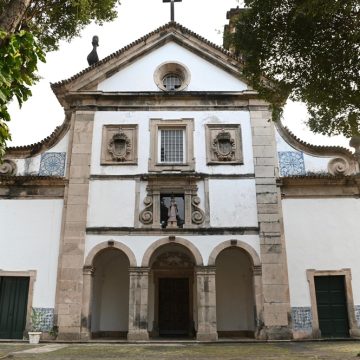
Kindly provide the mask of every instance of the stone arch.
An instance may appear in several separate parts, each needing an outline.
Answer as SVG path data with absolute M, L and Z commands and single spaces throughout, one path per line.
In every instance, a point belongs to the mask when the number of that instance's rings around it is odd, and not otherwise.
M 91 250 L 87 256 L 85 261 L 84 268 L 86 268 L 91 267 L 96 256 L 101 252 L 107 249 L 117 249 L 123 252 L 127 257 L 129 261 L 130 265 L 130 267 L 136 267 L 137 265 L 136 259 L 134 254 L 130 248 L 124 244 L 117 241 L 115 241 L 109 240 L 111 241 L 104 242 L 97 245 Z
M 238 240 L 229 240 L 221 243 L 216 246 L 212 251 L 209 257 L 208 264 L 208 266 L 215 266 L 216 259 L 220 252 L 227 248 L 232 247 L 237 247 L 245 251 L 250 257 L 252 261 L 254 267 L 257 266 L 261 266 L 261 262 L 259 256 L 253 247 L 246 243 L 242 241 Z
M 175 237 L 175 240 L 171 240 L 167 237 L 156 241 L 148 247 L 144 254 L 141 267 L 150 267 L 150 259 L 157 249 L 164 245 L 171 244 L 178 244 L 182 245 L 190 251 L 194 258 L 196 266 L 203 266 L 203 261 L 202 256 L 196 246 L 189 241 L 183 238 Z

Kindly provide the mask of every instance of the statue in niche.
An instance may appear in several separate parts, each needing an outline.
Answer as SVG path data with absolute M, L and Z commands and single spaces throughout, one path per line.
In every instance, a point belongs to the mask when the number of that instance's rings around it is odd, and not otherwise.
M 168 209 L 168 227 L 178 227 L 177 224 L 178 209 L 176 201 L 174 196 L 172 196 L 170 201 L 170 205 Z

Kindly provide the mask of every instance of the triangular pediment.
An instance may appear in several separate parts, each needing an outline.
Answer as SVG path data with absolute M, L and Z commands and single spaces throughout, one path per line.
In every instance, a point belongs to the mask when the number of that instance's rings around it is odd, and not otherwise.
M 191 55 L 198 68 L 202 64 L 201 70 L 209 81 L 209 72 L 215 85 L 224 84 L 222 89 L 217 87 L 217 91 L 241 91 L 247 88 L 247 82 L 242 73 L 242 62 L 227 50 L 210 42 L 184 27 L 174 22 L 170 22 L 107 57 L 70 78 L 52 85 L 52 89 L 60 100 L 64 94 L 71 92 L 94 91 L 152 91 L 148 88 L 134 88 L 130 86 L 133 72 L 139 79 L 139 69 L 147 58 L 153 62 L 157 55 L 159 63 L 163 60 L 159 53 L 177 53 L 171 55 L 172 58 L 183 57 L 190 59 Z M 112 79 L 117 79 L 118 84 L 123 84 L 118 88 L 108 86 Z M 199 91 L 212 90 L 198 86 L 188 90 Z M 201 83 L 201 77 L 197 83 Z M 127 74 L 123 73 L 126 69 Z

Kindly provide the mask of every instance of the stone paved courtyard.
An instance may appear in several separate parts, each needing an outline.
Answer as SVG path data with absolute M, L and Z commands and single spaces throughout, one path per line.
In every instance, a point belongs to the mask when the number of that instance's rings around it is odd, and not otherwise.
M 199 344 L 194 343 L 188 344 L 173 343 L 155 344 L 98 344 L 42 344 L 38 346 L 30 346 L 23 343 L 0 343 L 0 359 L 14 359 L 61 360 L 105 359 L 138 360 L 151 359 L 162 360 L 210 360 L 214 359 L 229 360 L 276 360 L 326 360 L 333 360 L 360 359 L 360 341 L 338 341 L 334 342 L 287 342 L 265 343 L 253 343 Z

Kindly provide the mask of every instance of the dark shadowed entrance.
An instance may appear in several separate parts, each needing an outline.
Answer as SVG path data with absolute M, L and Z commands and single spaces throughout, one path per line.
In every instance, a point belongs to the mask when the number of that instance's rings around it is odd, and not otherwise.
M 156 251 L 152 258 L 151 265 L 151 291 L 153 298 L 150 302 L 154 305 L 153 326 L 151 332 L 152 336 L 173 337 L 185 337 L 194 335 L 194 331 L 193 310 L 194 306 L 193 302 L 194 284 L 194 259 L 187 249 L 180 245 L 173 244 L 163 246 Z
M 158 287 L 159 291 L 159 308 L 158 312 L 159 316 L 159 335 L 178 335 L 183 336 L 188 334 L 190 324 L 189 313 L 189 278 L 160 278 Z

